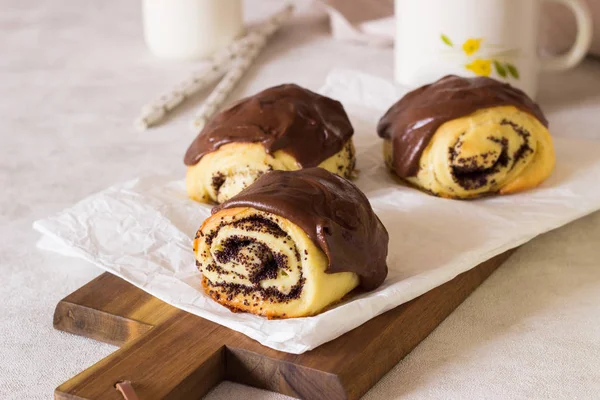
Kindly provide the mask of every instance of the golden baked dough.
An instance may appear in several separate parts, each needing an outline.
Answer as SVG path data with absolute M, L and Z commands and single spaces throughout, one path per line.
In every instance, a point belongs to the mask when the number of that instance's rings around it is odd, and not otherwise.
M 189 167 L 186 179 L 189 196 L 195 200 L 222 203 L 252 184 L 256 179 L 265 173 L 273 170 L 294 171 L 303 168 L 320 167 L 344 177 L 350 177 L 355 164 L 352 138 L 354 131 L 350 121 L 341 103 L 294 84 L 284 84 L 266 89 L 254 95 L 241 100 L 214 116 L 206 125 L 190 145 L 184 157 L 185 164 Z
M 359 284 L 359 276 L 351 272 L 325 273 L 329 263 L 327 256 L 307 235 L 300 227 L 280 216 L 246 207 L 236 207 L 222 210 L 214 214 L 203 223 L 194 242 L 194 249 L 198 267 L 202 273 L 204 290 L 216 301 L 236 311 L 245 311 L 272 318 L 288 318 L 315 315 L 329 305 L 338 301 Z
M 448 121 L 438 128 L 419 159 L 419 169 L 416 176 L 406 178 L 407 181 L 429 192 L 442 197 L 464 199 L 478 197 L 489 194 L 507 194 L 525 190 L 537 186 L 549 176 L 555 164 L 555 156 L 551 137 L 546 127 L 535 117 L 512 106 L 500 106 L 481 109 L 467 116 Z M 387 165 L 392 169 L 392 147 L 391 140 L 384 140 L 384 155 Z
M 204 156 L 198 163 L 187 168 L 186 185 L 189 196 L 196 201 L 222 203 L 235 195 L 251 184 L 264 173 L 273 170 L 293 171 L 301 168 L 295 158 L 282 150 L 276 151 L 272 154 L 268 154 L 261 143 L 245 143 L 237 142 L 223 145 L 217 150 Z M 319 167 L 347 178 L 351 176 L 355 163 L 355 153 L 352 139 L 349 139 L 339 152 L 320 163 Z

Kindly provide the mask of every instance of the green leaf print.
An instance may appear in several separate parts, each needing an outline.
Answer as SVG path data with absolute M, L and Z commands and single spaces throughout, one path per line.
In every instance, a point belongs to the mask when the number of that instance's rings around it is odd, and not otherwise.
M 504 78 L 508 77 L 507 76 L 507 72 L 503 65 L 499 62 L 495 60 L 494 61 L 493 63 L 495 68 L 498 75 Z
M 518 70 L 513 64 L 507 63 L 506 66 L 510 75 L 516 79 L 519 79 L 519 74 Z
M 449 37 L 444 34 L 441 34 L 441 40 L 447 45 L 451 47 L 453 47 L 453 43 L 452 42 L 449 38 Z

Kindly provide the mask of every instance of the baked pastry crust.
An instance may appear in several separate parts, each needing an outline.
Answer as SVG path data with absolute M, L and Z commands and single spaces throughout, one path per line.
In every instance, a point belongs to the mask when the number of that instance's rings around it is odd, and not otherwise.
M 388 271 L 386 261 L 389 237 L 385 228 L 371 207 L 367 198 L 357 187 L 347 180 L 320 168 L 310 168 L 296 171 L 273 171 L 262 176 L 252 185 L 230 200 L 213 208 L 211 217 L 207 218 L 198 231 L 194 243 L 197 265 L 203 276 L 203 286 L 211 298 L 235 311 L 244 311 L 272 318 L 289 318 L 313 315 L 339 301 L 356 287 L 372 291 L 384 282 Z
M 220 147 L 217 151 L 207 154 L 195 165 L 188 167 L 186 175 L 186 186 L 189 197 L 197 201 L 221 203 L 236 195 L 255 181 L 264 173 L 275 170 L 292 171 L 302 168 L 292 155 L 281 149 L 270 155 L 261 143 L 230 143 Z M 354 170 L 355 162 L 355 148 L 350 138 L 340 151 L 320 163 L 319 167 L 346 178 L 350 178 Z
M 411 91 L 390 107 L 377 124 L 377 134 L 384 139 L 383 149 L 385 161 L 389 169 L 401 179 L 434 195 L 458 199 L 467 199 L 496 194 L 509 194 L 535 187 L 548 178 L 554 166 L 555 158 L 552 140 L 548 131 L 548 122 L 540 107 L 524 92 L 510 84 L 486 77 L 465 77 L 450 75 Z
M 188 168 L 186 179 L 189 196 L 197 201 L 222 203 L 238 193 L 265 173 L 274 170 L 292 171 L 303 168 L 321 167 L 341 176 L 349 178 L 352 174 L 355 164 L 354 146 L 352 142 L 353 128 L 341 103 L 293 84 L 286 84 L 273 87 L 241 100 L 212 118 L 188 148 L 184 160 Z
M 448 121 L 438 128 L 419 159 L 419 169 L 416 176 L 403 178 L 408 182 L 435 195 L 448 198 L 467 199 L 493 194 L 508 194 L 526 190 L 535 187 L 548 178 L 554 168 L 555 156 L 551 136 L 546 127 L 533 116 L 512 106 L 501 106 L 479 110 L 468 116 Z M 390 140 L 384 140 L 384 157 L 389 168 L 392 169 L 392 145 Z

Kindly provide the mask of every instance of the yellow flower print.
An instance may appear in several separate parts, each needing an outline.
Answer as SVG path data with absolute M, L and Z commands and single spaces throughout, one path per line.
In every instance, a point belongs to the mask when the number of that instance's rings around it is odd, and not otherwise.
M 471 38 L 467 40 L 466 40 L 463 45 L 462 47 L 467 56 L 470 56 L 479 50 L 482 39 L 475 39 Z
M 472 63 L 465 65 L 466 69 L 467 69 L 473 72 L 477 75 L 484 76 L 489 76 L 492 71 L 492 60 L 486 59 L 475 59 Z

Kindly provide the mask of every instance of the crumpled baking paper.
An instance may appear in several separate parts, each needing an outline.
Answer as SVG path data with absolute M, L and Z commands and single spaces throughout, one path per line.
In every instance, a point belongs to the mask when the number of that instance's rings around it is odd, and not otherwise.
M 106 189 L 53 216 L 36 222 L 33 228 L 43 234 L 40 247 L 84 259 L 120 277 L 172 305 L 240 332 L 271 348 L 292 353 L 303 353 L 339 336 L 378 315 L 435 288 L 488 259 L 600 208 L 600 143 L 556 138 L 557 166 L 551 177 L 540 187 L 520 194 L 467 201 L 448 200 L 427 195 L 415 189 L 397 184 L 386 171 L 383 163 L 380 140 L 375 133 L 376 120 L 407 90 L 387 81 L 352 71 L 339 70 L 331 73 L 321 93 L 340 100 L 347 109 L 355 129 L 359 177 L 355 182 L 367 195 L 374 209 L 389 231 L 390 239 L 388 262 L 389 274 L 383 285 L 374 291 L 356 296 L 332 309 L 313 317 L 283 320 L 270 320 L 250 314 L 233 313 L 208 298 L 202 291 L 192 252 L 192 239 L 197 229 L 210 213 L 210 207 L 188 200 L 183 181 L 172 177 L 144 177 Z

